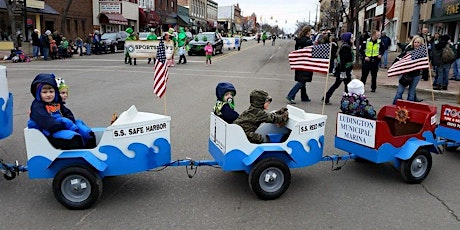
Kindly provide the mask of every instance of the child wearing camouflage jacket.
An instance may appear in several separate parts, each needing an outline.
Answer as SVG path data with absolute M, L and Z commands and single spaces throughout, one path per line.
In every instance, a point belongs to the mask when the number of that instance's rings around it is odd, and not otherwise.
M 245 110 L 234 122 L 234 124 L 237 124 L 242 127 L 248 139 L 252 143 L 259 144 L 264 142 L 264 137 L 260 134 L 255 132 L 261 123 L 269 123 L 284 124 L 288 119 L 288 114 L 287 110 L 282 109 L 280 113 L 270 113 L 266 112 L 272 100 L 268 93 L 262 90 L 253 90 L 250 95 L 250 105 L 249 109 Z

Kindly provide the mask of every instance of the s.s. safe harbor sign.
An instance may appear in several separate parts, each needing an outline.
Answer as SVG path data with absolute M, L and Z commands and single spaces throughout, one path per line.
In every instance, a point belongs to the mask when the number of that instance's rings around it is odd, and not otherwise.
M 375 147 L 376 124 L 375 120 L 366 119 L 341 113 L 338 113 L 337 120 L 337 128 L 336 126 L 337 133 L 337 137 L 359 144 L 373 148 Z
M 125 46 L 126 52 L 128 52 L 131 58 L 156 58 L 157 50 L 160 40 L 128 40 L 126 41 L 125 42 Z M 169 42 L 164 41 L 165 45 L 166 59 L 171 59 L 173 55 L 174 51 L 174 43 L 172 40 L 168 41 Z

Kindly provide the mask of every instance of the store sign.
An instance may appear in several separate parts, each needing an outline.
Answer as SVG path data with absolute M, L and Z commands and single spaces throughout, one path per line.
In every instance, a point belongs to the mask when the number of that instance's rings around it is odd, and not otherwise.
M 460 4 L 458 3 L 453 3 L 455 4 L 447 5 L 446 4 L 445 14 L 447 15 L 458 14 L 459 12 L 459 6 Z
M 121 14 L 121 3 L 109 2 L 100 2 L 100 13 L 117 13 Z
M 45 0 L 27 0 L 26 3 L 27 7 L 29 8 L 44 9 L 45 2 L 43 1 Z

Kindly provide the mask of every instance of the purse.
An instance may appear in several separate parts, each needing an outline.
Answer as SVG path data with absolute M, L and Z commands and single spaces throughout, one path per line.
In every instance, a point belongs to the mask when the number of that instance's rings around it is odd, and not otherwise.
M 406 74 L 403 74 L 399 80 L 399 84 L 400 84 L 405 87 L 406 87 L 411 84 L 414 78 L 413 76 L 410 76 Z

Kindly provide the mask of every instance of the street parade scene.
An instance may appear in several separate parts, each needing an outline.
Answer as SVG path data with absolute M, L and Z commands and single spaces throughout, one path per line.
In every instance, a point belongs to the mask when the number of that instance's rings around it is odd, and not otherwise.
M 0 217 L 0 229 L 380 229 L 460 229 L 460 79 L 460 1 L 377 0 L 353 1 L 290 1 L 180 0 L 156 1 L 50 0 L 0 1 L 0 56 L 0 149 L 0 204 L 5 210 Z

